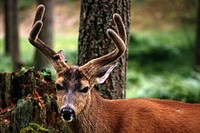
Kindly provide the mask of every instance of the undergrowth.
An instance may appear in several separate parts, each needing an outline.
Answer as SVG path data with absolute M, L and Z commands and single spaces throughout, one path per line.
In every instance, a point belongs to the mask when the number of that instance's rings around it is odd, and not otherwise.
M 149 97 L 167 99 L 171 99 L 194 103 L 200 102 L 200 82 L 199 73 L 193 71 L 193 67 L 195 50 L 195 34 L 193 30 L 189 29 L 190 32 L 186 38 L 184 32 L 180 32 L 180 28 L 179 30 L 168 32 L 163 32 L 161 31 L 157 33 L 147 32 L 145 35 L 141 34 L 131 34 L 130 44 L 129 49 L 129 57 L 128 64 L 129 62 L 127 77 L 127 97 Z

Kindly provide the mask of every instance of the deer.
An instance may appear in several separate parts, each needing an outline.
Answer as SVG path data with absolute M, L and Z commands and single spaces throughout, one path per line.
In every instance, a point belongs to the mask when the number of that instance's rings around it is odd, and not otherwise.
M 46 8 L 41 4 L 37 8 L 34 21 L 29 36 L 29 40 L 31 44 L 42 52 L 51 62 L 56 72 L 55 87 L 57 91 L 57 103 L 59 107 L 59 113 L 62 119 L 67 125 L 72 133 L 170 133 L 193 133 L 200 132 L 200 104 L 192 104 L 180 102 L 179 101 L 155 99 L 151 98 L 139 98 L 111 100 L 102 98 L 95 89 L 95 85 L 103 83 L 108 77 L 112 71 L 116 66 L 114 62 L 124 54 L 127 49 L 125 44 L 126 44 L 127 37 L 124 24 L 120 15 L 116 13 L 112 16 L 117 30 L 107 29 L 107 35 L 115 43 L 115 50 L 98 58 L 93 59 L 81 66 L 72 66 L 67 64 L 65 60 L 64 53 L 62 50 L 56 52 L 50 48 L 41 40 L 38 37 L 43 25 L 42 19 Z

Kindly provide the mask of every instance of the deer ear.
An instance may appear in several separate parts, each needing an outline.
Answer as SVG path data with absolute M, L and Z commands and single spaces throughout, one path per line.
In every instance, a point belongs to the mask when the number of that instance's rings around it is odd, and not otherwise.
M 56 53 L 59 54 L 61 56 L 62 60 L 66 61 L 65 60 L 65 58 L 63 50 L 61 50 Z
M 100 84 L 104 82 L 108 77 L 112 71 L 117 65 L 117 63 L 113 65 L 108 65 L 101 68 L 97 71 L 95 75 L 97 85 L 98 84 Z

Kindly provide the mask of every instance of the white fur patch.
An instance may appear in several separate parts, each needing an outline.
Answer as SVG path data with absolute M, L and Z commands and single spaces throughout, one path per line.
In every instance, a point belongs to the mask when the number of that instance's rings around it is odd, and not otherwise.
M 117 65 L 117 62 L 114 66 L 113 64 L 102 77 L 96 78 L 97 83 L 100 84 L 104 82 L 108 77 L 112 71 Z

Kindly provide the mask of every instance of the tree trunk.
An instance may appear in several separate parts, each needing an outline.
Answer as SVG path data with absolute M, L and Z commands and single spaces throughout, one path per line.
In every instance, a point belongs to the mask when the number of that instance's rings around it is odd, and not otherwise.
M 107 36 L 106 31 L 109 28 L 114 28 L 113 20 L 112 19 L 112 15 L 115 13 L 119 13 L 121 16 L 124 22 L 127 32 L 127 37 L 129 38 L 130 11 L 131 0 L 116 0 L 112 1 L 108 0 L 106 1 L 98 0 L 94 1 L 88 0 L 82 0 L 81 3 L 81 10 L 80 21 L 79 34 L 78 61 L 78 65 L 82 65 L 94 58 L 107 54 L 107 53 L 112 51 L 115 47 L 115 46 Z M 118 61 L 118 66 L 114 70 L 107 81 L 103 84 L 98 86 L 100 94 L 104 96 L 106 98 L 125 98 L 126 79 L 127 59 L 127 51 Z
M 5 33 L 5 50 L 4 50 L 6 55 L 9 54 L 10 54 L 10 49 L 11 45 L 10 47 L 11 41 L 11 34 L 10 36 L 11 32 L 11 28 L 10 30 L 9 25 L 12 25 L 10 24 L 11 22 L 9 20 L 10 17 L 8 16 L 11 16 L 11 10 L 9 10 L 10 5 L 11 7 L 11 2 L 10 1 L 12 0 L 6 0 L 8 1 L 4 1 L 4 21 L 5 29 L 4 27 Z
M 54 83 L 51 79 L 51 74 L 47 72 L 44 74 L 47 76 L 43 76 L 40 72 L 34 72 L 31 70 L 25 70 L 24 72 L 14 73 L 0 73 L 0 131 L 2 133 L 18 133 L 35 132 L 33 131 L 40 132 L 51 132 L 55 133 L 66 132 L 67 128 L 62 122 L 58 113 L 57 108 L 56 97 L 55 92 Z
M 197 16 L 198 14 L 197 19 L 197 25 L 196 40 L 196 52 L 195 55 L 196 53 L 195 58 L 195 68 L 194 69 L 199 72 L 200 72 L 200 0 L 198 2 L 198 7 Z
M 18 0 L 6 0 L 4 5 L 5 19 L 5 45 L 6 45 L 5 49 L 5 53 L 9 53 L 10 52 L 12 58 L 13 68 L 13 69 L 15 72 L 20 70 L 22 64 L 20 56 L 19 44 L 18 29 Z
M 44 22 L 42 30 L 40 33 L 39 38 L 44 42 L 50 47 L 52 47 L 53 39 L 53 13 L 54 1 L 52 0 L 38 0 L 38 4 L 43 4 L 45 7 L 45 13 L 43 19 L 43 24 Z M 46 57 L 38 50 L 37 49 L 35 54 L 34 61 L 34 65 L 36 70 L 41 70 L 43 68 L 47 67 L 49 65 L 49 61 L 48 61 L 47 57 Z

